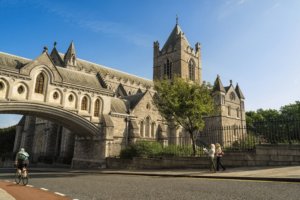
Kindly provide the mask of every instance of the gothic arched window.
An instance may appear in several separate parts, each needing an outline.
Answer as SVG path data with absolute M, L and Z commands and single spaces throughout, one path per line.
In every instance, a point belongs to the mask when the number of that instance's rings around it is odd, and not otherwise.
M 189 63 L 189 79 L 193 81 L 195 80 L 195 65 L 193 60 L 190 60 Z
M 87 97 L 83 97 L 81 104 L 81 110 L 87 110 L 87 106 L 88 102 Z
M 231 116 L 231 108 L 232 107 L 228 106 L 228 116 Z
M 154 121 L 151 125 L 151 137 L 155 137 L 155 124 Z
M 72 65 L 75 66 L 76 64 L 76 59 L 74 54 L 72 54 L 71 61 L 72 61 Z
M 165 75 L 168 79 L 172 79 L 172 62 L 168 61 L 170 60 L 168 58 L 167 61 L 164 65 L 164 77 Z
M 145 129 L 145 133 L 146 137 L 150 137 L 150 117 L 148 117 L 146 118 Z
M 100 105 L 100 101 L 98 98 L 95 102 L 94 107 L 94 116 L 97 117 L 99 116 Z
M 143 137 L 144 135 L 144 123 L 142 120 L 140 123 L 140 136 Z
M 43 74 L 41 73 L 37 76 L 36 80 L 35 89 L 35 93 L 43 94 L 44 90 L 44 86 L 45 78 Z

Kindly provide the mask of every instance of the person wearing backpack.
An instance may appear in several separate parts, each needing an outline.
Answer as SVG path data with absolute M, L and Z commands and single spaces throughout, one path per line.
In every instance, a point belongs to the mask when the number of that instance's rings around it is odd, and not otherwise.
M 16 166 L 19 171 L 20 174 L 21 172 L 23 169 L 23 168 L 27 168 L 27 167 L 29 163 L 29 159 L 28 161 L 29 155 L 25 150 L 24 148 L 21 148 L 19 152 L 18 152 L 16 156 L 15 163 Z

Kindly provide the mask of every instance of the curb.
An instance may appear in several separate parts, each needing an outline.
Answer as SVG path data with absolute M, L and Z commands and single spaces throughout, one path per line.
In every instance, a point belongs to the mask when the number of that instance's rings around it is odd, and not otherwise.
M 289 182 L 300 183 L 300 178 L 289 178 L 269 177 L 251 177 L 231 176 L 211 176 L 199 175 L 195 175 L 175 174 L 162 174 L 142 173 L 136 173 L 132 172 L 128 173 L 124 172 L 97 172 L 95 173 L 106 174 L 113 174 L 118 175 L 116 174 L 125 175 L 132 175 L 151 176 L 170 177 L 178 177 L 195 178 L 199 178 L 216 179 L 220 179 L 243 180 L 252 180 L 263 181 L 282 182 Z

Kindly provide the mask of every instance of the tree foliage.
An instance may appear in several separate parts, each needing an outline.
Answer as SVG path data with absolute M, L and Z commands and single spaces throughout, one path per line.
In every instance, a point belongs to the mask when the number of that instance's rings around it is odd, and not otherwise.
M 10 126 L 12 127 L 2 128 L 0 130 L 0 156 L 2 156 L 13 151 L 13 147 L 15 138 L 16 130 L 16 126 Z
M 280 110 L 268 109 L 267 110 L 259 109 L 256 111 L 252 111 L 246 112 L 246 116 L 247 128 L 248 131 L 253 131 L 256 135 L 260 137 L 260 139 L 267 143 L 295 143 L 300 141 L 300 134 L 299 136 L 300 128 L 299 124 L 300 120 L 300 102 L 296 101 L 295 103 L 287 105 L 281 107 Z
M 259 109 L 256 111 L 250 111 L 246 112 L 246 117 L 247 125 L 252 125 L 253 122 L 260 121 L 269 121 L 288 120 L 292 120 L 290 119 L 296 120 L 300 120 L 300 101 L 296 101 L 296 102 L 291 104 L 282 106 L 279 111 L 274 109 L 270 109 L 262 110 L 264 109 Z
M 195 154 L 195 134 L 199 131 L 203 130 L 205 123 L 202 117 L 211 115 L 215 111 L 210 87 L 206 84 L 201 84 L 203 85 L 188 83 L 186 80 L 176 77 L 171 81 L 165 80 L 155 82 L 155 89 L 157 92 L 154 98 L 154 102 L 158 109 L 162 115 L 168 122 L 172 121 L 176 123 L 174 124 L 180 125 L 189 133 L 192 140 L 193 150 Z

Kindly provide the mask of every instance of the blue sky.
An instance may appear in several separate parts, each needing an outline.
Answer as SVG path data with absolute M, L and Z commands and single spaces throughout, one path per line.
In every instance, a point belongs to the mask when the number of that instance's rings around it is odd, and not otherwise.
M 179 23 L 191 45 L 200 42 L 202 49 L 203 79 L 213 83 L 217 75 L 220 75 L 224 85 L 228 85 L 231 78 L 234 83 L 238 82 L 246 98 L 246 109 L 251 110 L 273 108 L 278 109 L 282 106 L 299 100 L 300 94 L 300 27 L 300 1 L 296 0 L 156 0 L 109 0 L 64 1 L 26 0 L 0 0 L 0 22 L 1 26 L 0 41 L 0 51 L 34 59 L 42 52 L 43 46 L 47 46 L 51 50 L 54 41 L 56 41 L 58 50 L 62 52 L 66 51 L 70 42 L 74 41 L 78 57 L 90 61 L 143 77 L 152 79 L 153 52 L 152 45 L 157 39 L 162 47 L 175 24 L 176 13 L 179 17 Z M 8 115 L 0 116 L 0 126 L 5 126 L 15 123 L 19 117 Z

